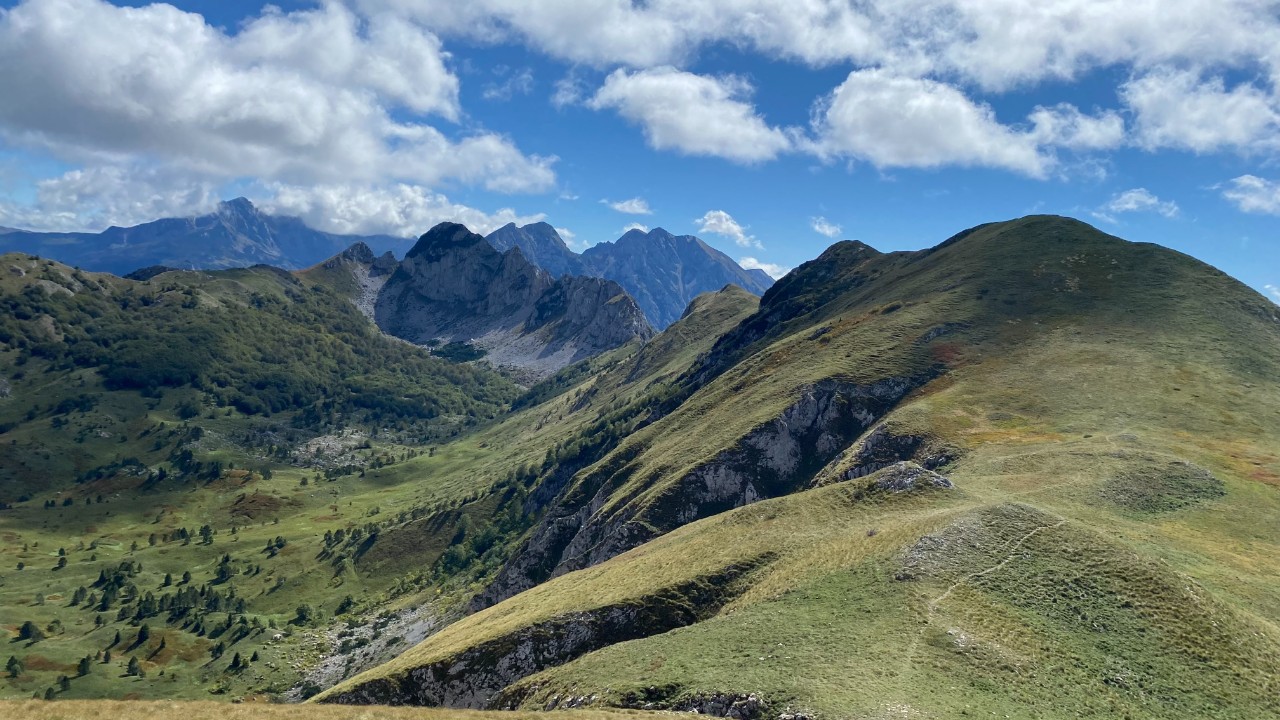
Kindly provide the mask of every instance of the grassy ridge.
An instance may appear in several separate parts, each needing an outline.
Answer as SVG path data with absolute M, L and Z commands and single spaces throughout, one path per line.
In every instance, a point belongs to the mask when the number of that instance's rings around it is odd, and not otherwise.
M 865 480 L 852 480 L 698 521 L 596 567 L 557 578 L 452 626 L 364 679 L 400 675 L 424 663 L 446 661 L 498 636 L 591 610 L 599 597 L 634 598 L 765 550 L 779 553 L 746 591 L 704 623 L 607 647 L 517 682 L 501 698 L 533 709 L 595 694 L 597 703 L 686 708 L 713 696 L 758 693 L 773 711 L 815 711 L 826 717 L 953 716 L 994 713 L 1013 716 L 1260 717 L 1277 713 L 1273 686 L 1280 643 L 1280 541 L 1270 520 L 1280 512 L 1280 320 L 1273 305 L 1233 280 L 1187 257 L 1152 246 L 1129 244 L 1063 218 L 1030 218 L 978 228 L 927 252 L 883 255 L 846 243 L 794 272 L 672 386 L 673 412 L 624 439 L 618 450 L 576 476 L 625 466 L 626 477 L 603 509 L 653 506 L 673 482 L 781 411 L 804 384 L 835 376 L 865 382 L 936 366 L 943 374 L 905 399 L 884 421 L 896 433 L 927 437 L 958 452 L 946 472 L 960 490 L 891 502 L 856 496 Z M 912 569 L 915 556 L 936 558 L 926 570 Z M 944 544 L 931 556 L 928 537 Z

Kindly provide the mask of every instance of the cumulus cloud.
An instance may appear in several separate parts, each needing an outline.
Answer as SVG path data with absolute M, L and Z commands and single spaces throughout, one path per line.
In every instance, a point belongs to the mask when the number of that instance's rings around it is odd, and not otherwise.
M 622 230 L 622 234 L 625 234 L 633 230 L 639 231 L 643 233 L 648 233 L 650 229 L 648 226 L 640 223 L 632 223 L 625 226 Z
M 210 210 L 218 201 L 215 183 L 208 181 L 195 181 L 163 170 L 112 166 L 71 170 L 60 176 L 37 181 L 35 203 L 25 205 L 0 201 L 0 225 L 9 225 L 37 231 L 70 232 L 86 230 L 102 230 L 111 225 L 129 226 L 163 217 L 195 215 Z
M 0 75 L 0 140 L 17 147 L 44 152 L 82 167 L 86 177 L 104 177 L 123 168 L 139 178 L 146 167 L 157 168 L 188 187 L 246 178 L 293 185 L 406 183 L 427 186 L 457 182 L 501 192 L 536 192 L 554 186 L 553 158 L 525 155 L 507 137 L 479 131 L 451 138 L 422 119 L 433 116 L 449 121 L 459 118 L 458 84 L 439 39 L 418 25 L 393 15 L 359 16 L 335 1 L 314 9 L 285 13 L 270 7 L 232 34 L 207 24 L 202 16 L 160 4 L 124 9 L 99 0 L 28 0 L 0 14 L 0 67 L 22 69 Z
M 762 248 L 760 242 L 753 237 L 747 234 L 745 228 L 738 223 L 733 217 L 723 210 L 711 210 L 704 214 L 701 218 L 696 220 L 699 232 L 717 234 L 732 239 L 739 247 L 749 247 Z
M 1114 148 L 1124 143 L 1125 131 L 1123 119 L 1113 110 L 1089 116 L 1070 104 L 1034 108 L 1023 127 L 1001 123 L 991 105 L 973 100 L 956 86 L 931 79 L 912 77 L 881 69 L 854 70 L 839 87 L 816 103 L 813 112 L 813 138 L 805 148 L 824 158 L 847 158 L 869 162 L 879 168 L 933 168 L 947 166 L 970 166 L 999 168 L 1042 179 L 1059 166 L 1058 149 L 1083 152 Z
M 645 199 L 638 197 L 634 197 L 629 199 L 620 201 L 611 201 L 602 198 L 601 203 L 620 213 L 644 215 L 652 214 L 652 211 Z
M 603 85 L 587 103 L 593 109 L 613 109 L 629 121 L 640 125 L 650 146 L 659 150 L 673 150 L 690 155 L 712 156 L 746 164 L 769 160 L 790 149 L 792 142 L 787 132 L 768 125 L 747 100 L 753 91 L 748 81 L 732 76 L 718 77 L 704 76 L 665 67 L 634 72 L 619 69 L 610 74 Z
M 388 187 L 345 185 L 298 186 L 278 184 L 266 188 L 265 196 L 257 202 L 267 212 L 301 217 L 309 226 L 331 232 L 349 234 L 387 234 L 404 237 L 414 237 L 425 232 L 438 223 L 447 221 L 459 223 L 480 234 L 487 234 L 509 223 L 523 225 L 544 220 L 546 216 L 541 213 L 522 215 L 508 208 L 489 213 L 451 202 L 444 196 L 421 186 L 398 184 Z
M 1222 78 L 1202 79 L 1196 72 L 1159 70 L 1131 80 L 1120 88 L 1121 97 L 1135 115 L 1136 143 L 1147 150 L 1170 148 L 1203 153 L 1226 149 L 1247 152 L 1263 149 L 1280 149 L 1280 103 L 1275 96 L 1249 83 L 1240 83 L 1229 89 Z
M 1275 285 L 1267 284 L 1264 287 L 1270 295 L 1272 300 L 1278 304 L 1280 304 L 1280 287 Z
M 835 239 L 842 231 L 841 226 L 827 221 L 826 218 L 820 216 L 811 218 L 811 226 L 814 231 L 829 238 Z
M 772 263 L 763 262 L 753 257 L 747 256 L 739 259 L 738 264 L 745 269 L 758 269 L 763 271 L 775 279 L 779 279 L 789 272 L 791 268 Z
M 1096 116 L 1086 115 L 1073 105 L 1064 103 L 1051 107 L 1038 107 L 1027 117 L 1033 127 L 1031 134 L 1039 145 L 1062 147 L 1074 150 L 1096 150 L 1111 149 L 1119 146 L 1125 141 L 1125 128 L 1123 119 L 1116 111 L 1105 111 Z
M 1243 212 L 1263 214 L 1280 215 L 1280 183 L 1251 175 L 1244 175 L 1230 180 L 1227 187 L 1222 194 Z
M 1035 177 L 1043 177 L 1052 161 L 1039 150 L 1035 137 L 999 123 L 991 106 L 974 102 L 955 87 L 932 80 L 907 77 L 876 69 L 855 71 L 815 109 L 816 150 L 821 156 L 858 158 L 879 167 L 909 167 L 928 168 L 946 165 L 982 166 L 1004 168 Z
M 773 0 L 588 0 L 572 3 L 555 0 L 357 0 L 369 11 L 390 11 L 417 19 L 441 33 L 493 40 L 516 39 L 555 57 L 596 66 L 623 65 L 638 68 L 685 64 L 707 45 L 726 44 L 771 56 L 822 66 L 838 64 L 891 67 L 919 76 L 950 76 L 987 90 L 1003 91 L 1048 79 L 1073 80 L 1098 67 L 1129 66 L 1136 68 L 1250 66 L 1261 60 L 1277 71 L 1274 48 L 1280 44 L 1280 19 L 1266 0 L 1181 0 L 1175 3 L 1121 2 L 1114 0 L 1014 0 L 903 2 L 899 0 L 796 0 L 782 4 Z
M 1153 212 L 1168 218 L 1176 217 L 1179 212 L 1179 207 L 1175 202 L 1162 200 L 1154 194 L 1144 188 L 1136 188 L 1115 194 L 1108 202 L 1092 213 L 1095 217 L 1113 223 L 1117 222 L 1116 216 L 1123 213 L 1148 212 Z

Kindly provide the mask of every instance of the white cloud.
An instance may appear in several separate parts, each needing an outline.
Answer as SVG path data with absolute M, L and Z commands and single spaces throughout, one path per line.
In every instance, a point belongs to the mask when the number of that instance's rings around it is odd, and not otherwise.
M 414 238 L 439 223 L 447 221 L 459 223 L 480 234 L 487 234 L 509 223 L 524 225 L 545 220 L 545 214 L 522 215 L 507 207 L 490 214 L 467 206 L 452 203 L 444 196 L 425 187 L 403 184 L 387 187 L 343 185 L 309 186 L 274 185 L 265 189 L 267 194 L 256 202 L 266 211 L 278 214 L 299 216 L 311 227 L 336 233 L 355 234 L 386 234 Z
M 586 241 L 578 241 L 576 234 L 567 228 L 561 227 L 554 228 L 564 241 L 567 246 L 574 250 L 581 251 L 587 247 Z
M 749 247 L 762 248 L 760 242 L 753 237 L 747 234 L 745 228 L 738 223 L 733 217 L 723 210 L 710 210 L 699 219 L 695 220 L 699 225 L 698 232 L 716 234 L 730 238 L 740 247 Z
M 1223 195 L 1237 206 L 1242 212 L 1276 215 L 1280 215 L 1280 183 L 1251 175 L 1243 175 L 1231 180 L 1227 189 L 1223 190 Z
M 883 70 L 861 70 L 852 72 L 844 82 L 815 108 L 816 151 L 820 156 L 862 159 L 878 167 L 913 167 L 928 168 L 949 165 L 998 167 L 1042 178 L 1053 160 L 1040 152 L 1035 137 L 999 123 L 991 106 L 973 102 L 955 87 L 930 80 L 899 76 Z
M 554 83 L 554 91 L 551 97 L 551 104 L 558 108 L 562 108 L 580 103 L 586 94 L 585 83 L 574 70 Z
M 1102 0 L 907 0 L 794 0 L 784 3 L 773 0 L 623 0 L 468 0 L 357 0 L 363 8 L 394 11 L 420 20 L 438 32 L 486 40 L 517 39 L 554 57 L 601 67 L 620 64 L 634 68 L 684 64 L 709 45 L 724 45 L 819 66 L 843 64 L 884 67 L 919 76 L 951 77 L 986 90 L 1002 91 L 1047 80 L 1072 80 L 1101 67 L 1269 67 L 1273 74 L 1280 66 L 1273 49 L 1280 45 L 1280 19 L 1268 0 L 1180 0 L 1173 2 Z
M 604 198 L 600 202 L 620 213 L 628 214 L 647 215 L 653 213 L 646 200 L 639 197 L 634 197 L 629 199 L 620 201 L 610 201 Z
M 530 94 L 533 89 L 533 74 L 531 68 L 524 68 L 518 71 L 513 72 L 503 66 L 498 73 L 505 76 L 500 82 L 493 82 L 486 85 L 482 92 L 482 97 L 487 100 L 500 101 L 507 101 L 517 96 Z
M 633 230 L 637 230 L 644 233 L 648 233 L 650 229 L 648 226 L 640 223 L 631 223 L 624 227 L 621 232 L 624 234 Z
M 753 257 L 747 257 L 739 258 L 738 264 L 745 269 L 758 269 L 763 271 L 775 279 L 779 279 L 789 272 L 790 268 L 776 264 L 763 262 Z
M 1135 115 L 1136 144 L 1148 150 L 1170 148 L 1203 153 L 1226 149 L 1247 152 L 1265 149 L 1280 149 L 1280 103 L 1274 95 L 1245 82 L 1228 89 L 1222 78 L 1202 79 L 1196 72 L 1186 71 L 1157 70 L 1128 82 L 1119 89 L 1121 97 Z
M 1270 293 L 1272 301 L 1280 305 L 1280 288 L 1274 285 L 1268 284 L 1263 287 Z
M 437 36 L 392 14 L 360 18 L 339 3 L 328 2 L 315 9 L 286 13 L 270 7 L 232 34 L 207 24 L 200 15 L 159 4 L 124 9 L 98 0 L 28 0 L 0 14 L 0 68 L 22 70 L 0 73 L 0 141 L 80 166 L 86 177 L 104 177 L 123 168 L 136 177 L 158 172 L 182 186 L 202 186 L 247 178 L 299 186 L 342 183 L 434 185 L 458 182 L 502 192 L 537 192 L 554 186 L 553 157 L 526 156 L 506 137 L 480 131 L 452 139 L 421 119 L 431 114 L 447 120 L 459 119 L 458 84 Z
M 69 171 L 60 176 L 36 182 L 36 201 L 28 205 L 0 201 L 0 225 L 11 225 L 38 231 L 70 232 L 88 230 L 99 231 L 113 225 L 127 227 L 163 217 L 190 216 L 210 211 L 218 201 L 215 184 L 208 181 L 195 181 L 163 171 L 115 166 L 102 166 Z
M 766 123 L 747 100 L 752 92 L 751 85 L 741 78 L 704 76 L 665 67 L 635 72 L 618 70 L 610 74 L 604 84 L 587 103 L 593 109 L 614 109 L 626 119 L 641 126 L 650 147 L 660 150 L 673 150 L 686 154 L 718 157 L 746 164 L 772 159 L 791 148 L 792 142 L 787 133 Z
M 1153 212 L 1168 218 L 1176 217 L 1180 211 L 1178 205 L 1172 201 L 1164 201 L 1144 188 L 1136 188 L 1115 194 L 1109 201 L 1097 210 L 1092 212 L 1095 217 L 1113 223 L 1117 222 L 1116 215 L 1123 213 L 1146 212 Z
M 841 226 L 827 221 L 826 218 L 820 216 L 811 218 L 811 226 L 814 231 L 829 238 L 835 239 L 842 231 Z
M 1038 107 L 1027 117 L 1033 126 L 1031 134 L 1039 145 L 1061 147 L 1077 150 L 1098 150 L 1115 148 L 1121 145 L 1125 138 L 1124 120 L 1114 111 L 1105 111 L 1094 117 L 1086 115 L 1073 105 L 1064 103 L 1051 107 Z

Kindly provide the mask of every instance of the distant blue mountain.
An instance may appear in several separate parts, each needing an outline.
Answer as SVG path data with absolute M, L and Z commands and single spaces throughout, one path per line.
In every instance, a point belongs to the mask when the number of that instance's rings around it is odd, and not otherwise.
M 0 252 L 23 252 L 46 257 L 88 270 L 122 275 L 151 265 L 183 269 L 216 269 L 264 264 L 290 269 L 309 267 L 330 257 L 358 242 L 364 242 L 379 253 L 389 250 L 402 254 L 412 245 L 412 240 L 383 235 L 367 236 L 339 235 L 310 229 L 300 218 L 263 214 L 246 198 L 239 198 L 219 204 L 214 212 L 196 217 L 162 219 L 128 228 L 112 227 L 100 233 L 48 233 L 0 229 Z
M 647 233 L 633 229 L 614 242 L 600 243 L 579 254 L 570 250 L 554 228 L 545 222 L 519 227 L 511 223 L 491 233 L 486 239 L 501 252 L 517 246 L 527 259 L 556 276 L 581 275 L 604 278 L 617 282 L 632 296 L 654 326 L 661 330 L 679 319 L 693 298 L 705 292 L 721 290 L 725 285 L 734 284 L 757 295 L 763 294 L 774 282 L 764 271 L 744 269 L 726 255 L 692 235 L 676 236 L 659 227 Z

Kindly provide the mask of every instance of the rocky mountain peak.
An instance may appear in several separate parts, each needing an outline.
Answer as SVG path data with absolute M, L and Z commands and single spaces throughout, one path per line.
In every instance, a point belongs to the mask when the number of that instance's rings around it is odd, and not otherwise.
M 406 255 L 406 260 L 410 258 L 419 258 L 428 262 L 436 261 L 460 250 L 471 249 L 480 257 L 497 256 L 497 251 L 486 243 L 483 237 L 472 232 L 464 226 L 456 223 L 442 222 L 422 235 Z

